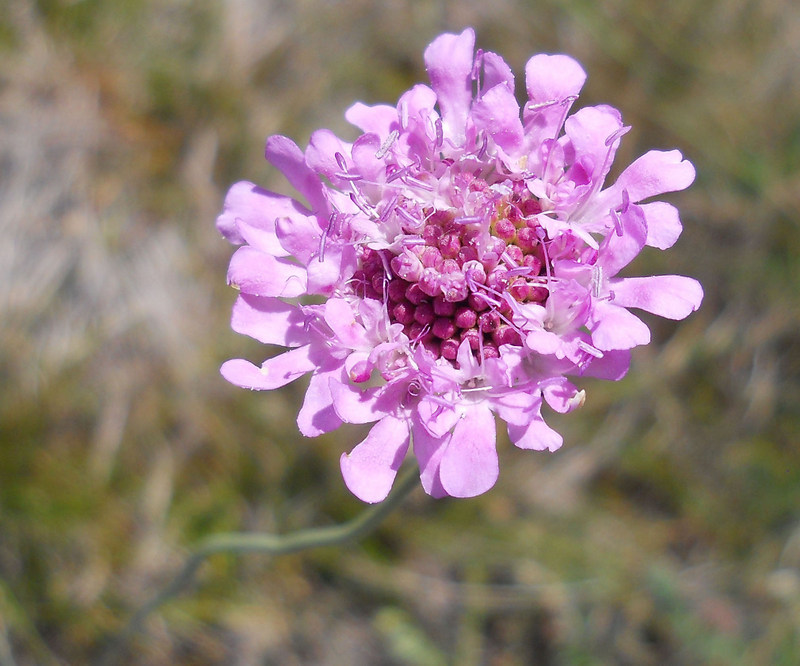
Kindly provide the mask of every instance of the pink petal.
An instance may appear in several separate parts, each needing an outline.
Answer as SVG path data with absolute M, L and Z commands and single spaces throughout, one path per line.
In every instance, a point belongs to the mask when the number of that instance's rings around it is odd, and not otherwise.
M 569 138 L 576 157 L 580 157 L 585 162 L 587 157 L 592 167 L 592 180 L 602 182 L 611 167 L 616 147 L 619 143 L 618 139 L 613 142 L 611 146 L 605 144 L 607 139 L 623 127 L 621 115 L 617 110 L 609 106 L 602 105 L 591 107 L 585 107 L 572 114 L 565 122 L 565 133 Z
M 451 437 L 449 433 L 443 437 L 439 438 L 431 436 L 424 427 L 415 420 L 413 427 L 413 446 L 420 470 L 420 479 L 425 492 L 437 499 L 448 495 L 442 486 L 439 473 L 442 455 L 446 449 Z
M 436 401 L 427 395 L 420 399 L 417 405 L 417 413 L 421 423 L 428 432 L 435 438 L 441 438 L 454 427 L 459 420 L 460 412 L 451 404 L 444 404 L 440 401 Z
M 560 377 L 542 384 L 542 393 L 544 398 L 549 406 L 558 413 L 566 413 L 571 411 L 582 404 L 582 397 L 576 387 L 564 377 Z
M 255 296 L 248 294 L 240 294 L 233 307 L 231 326 L 235 332 L 249 336 L 266 344 L 274 344 L 289 347 L 296 347 L 307 341 L 308 335 L 304 328 L 305 318 L 300 308 L 276 298 Z
M 318 174 L 322 174 L 330 180 L 336 182 L 341 180 L 335 178 L 334 174 L 343 172 L 336 158 L 337 152 L 343 157 L 349 156 L 351 151 L 351 145 L 343 141 L 328 129 L 321 129 L 313 132 L 310 138 L 308 147 L 305 152 L 305 162 L 309 168 Z
M 496 436 L 494 416 L 486 405 L 476 404 L 466 409 L 463 417 L 456 425 L 449 443 L 442 456 L 439 473 L 443 488 L 450 495 L 456 497 L 474 497 L 487 491 L 496 483 L 499 473 L 499 466 L 496 448 Z
M 586 73 L 578 62 L 566 55 L 555 55 L 539 54 L 530 58 L 526 65 L 526 86 L 529 98 L 535 104 L 564 100 L 569 97 L 578 95 L 586 79 Z
M 695 169 L 691 162 L 683 159 L 682 155 L 679 150 L 663 151 L 652 150 L 641 156 L 624 170 L 614 185 L 613 190 L 619 194 L 626 189 L 631 202 L 639 202 L 647 198 L 669 192 L 684 190 L 695 180 Z
M 618 381 L 626 375 L 630 365 L 631 354 L 629 350 L 608 350 L 603 352 L 603 358 L 594 358 L 588 366 L 581 371 L 581 376 Z
M 682 226 L 677 208 L 667 202 L 653 202 L 639 205 L 645 216 L 647 227 L 647 245 L 663 250 L 667 249 L 673 245 L 679 237 L 682 231 Z
M 500 84 L 505 85 L 513 94 L 515 86 L 515 78 L 512 70 L 502 57 L 495 53 L 491 52 L 485 52 L 482 57 L 483 75 L 481 83 L 481 94 Z
M 333 408 L 331 393 L 329 386 L 331 378 L 341 374 L 341 363 L 328 372 L 317 372 L 313 374 L 306 392 L 303 404 L 297 418 L 298 427 L 303 436 L 314 437 L 334 430 L 342 424 L 342 420 L 338 416 Z
M 257 296 L 285 297 L 289 298 L 299 296 L 306 291 L 306 269 L 281 258 L 277 258 L 259 251 L 249 246 L 242 246 L 232 256 L 228 272 L 228 283 L 245 293 Z
M 307 166 L 302 150 L 288 137 L 274 134 L 267 139 L 265 154 L 267 161 L 280 170 L 297 191 L 306 197 L 314 212 L 327 212 L 327 203 L 323 193 L 323 186 L 317 175 Z
M 699 282 L 689 277 L 673 275 L 653 276 L 612 280 L 609 286 L 613 291 L 615 296 L 614 301 L 617 305 L 638 308 L 669 319 L 680 320 L 699 308 L 703 298 L 703 289 Z
M 304 264 L 308 264 L 314 254 L 319 251 L 322 232 L 318 219 L 314 216 L 296 217 L 280 217 L 275 222 L 275 235 L 284 253 L 295 257 Z
M 522 449 L 543 451 L 545 450 L 554 451 L 561 447 L 563 440 L 562 436 L 545 423 L 541 416 L 537 415 L 528 425 L 524 426 L 508 425 L 508 430 L 509 438 L 514 445 Z
M 456 359 L 460 370 L 466 377 L 473 377 L 480 373 L 480 365 L 477 359 L 473 354 L 469 343 L 467 339 L 463 340 L 459 346 Z
M 466 121 L 472 100 L 472 81 L 471 76 L 473 68 L 475 33 L 470 27 L 458 35 L 446 33 L 436 38 L 425 50 L 424 59 L 432 87 L 436 94 L 444 125 L 444 135 L 458 145 L 462 145 L 464 138 Z
M 353 274 L 356 264 L 356 250 L 353 244 L 334 243 L 330 238 L 325 247 L 324 254 L 308 263 L 308 281 L 307 290 L 309 294 L 318 294 L 329 296 L 333 294 L 338 283 L 349 278 Z M 318 258 L 323 258 L 322 262 Z
M 538 413 L 542 401 L 540 392 L 536 390 L 520 390 L 508 391 L 499 396 L 492 399 L 491 403 L 492 407 L 499 417 L 509 424 L 518 425 L 527 425 L 530 421 L 532 413 Z
M 226 239 L 237 244 L 248 243 L 256 248 L 274 256 L 283 256 L 287 254 L 275 237 L 275 220 L 280 217 L 304 219 L 310 214 L 301 204 L 291 198 L 265 190 L 249 182 L 243 181 L 233 185 L 227 193 L 222 212 L 217 219 L 217 227 Z
M 502 149 L 508 153 L 514 154 L 521 149 L 523 141 L 523 128 L 521 123 L 519 106 L 512 90 L 504 84 L 499 84 L 486 92 L 481 99 L 476 101 L 472 109 L 472 117 L 477 130 L 485 130 Z
M 328 383 L 333 407 L 340 419 L 346 423 L 361 424 L 373 422 L 384 417 L 398 405 L 390 400 L 379 400 L 387 391 L 387 386 L 365 388 L 331 378 Z
M 422 122 L 430 116 L 435 113 L 434 108 L 436 104 L 436 94 L 430 87 L 423 84 L 417 84 L 399 98 L 397 107 L 398 111 L 398 116 L 403 124 L 404 128 L 416 123 Z
M 374 426 L 366 438 L 348 454 L 343 454 L 340 460 L 341 470 L 346 484 L 352 493 L 365 502 L 372 503 L 380 502 L 388 495 L 398 471 L 405 457 L 409 444 L 409 429 L 406 421 L 390 416 L 386 416 Z
M 558 335 L 543 329 L 533 329 L 527 333 L 525 340 L 526 347 L 540 354 L 555 354 L 563 350 L 564 341 Z
M 285 385 L 316 368 L 316 364 L 309 359 L 310 345 L 306 345 L 271 358 L 265 361 L 260 368 L 243 359 L 233 359 L 226 362 L 221 366 L 221 373 L 226 380 L 237 386 L 254 390 L 271 390 Z
M 589 327 L 592 337 L 592 345 L 603 351 L 612 350 L 629 349 L 639 345 L 644 345 L 650 342 L 650 331 L 646 324 L 623 307 L 616 306 L 615 302 L 595 301 L 593 305 L 592 322 Z
M 385 181 L 386 165 L 382 159 L 378 159 L 376 156 L 381 148 L 382 143 L 380 138 L 377 134 L 371 133 L 360 136 L 353 145 L 352 156 L 355 167 L 355 171 L 364 177 L 367 181 L 376 182 L 380 182 Z
M 382 105 L 368 106 L 360 102 L 355 102 L 345 113 L 345 118 L 352 124 L 366 133 L 375 133 L 383 140 L 388 136 L 398 123 L 398 114 L 396 108 L 386 105 Z
M 343 299 L 331 298 L 325 303 L 324 318 L 341 344 L 352 349 L 362 348 L 367 345 L 366 332 L 363 326 L 356 321 L 351 305 Z
M 610 230 L 600 248 L 600 256 L 596 264 L 602 267 L 605 279 L 615 275 L 638 255 L 645 246 L 647 235 L 647 229 L 644 215 L 640 207 L 636 205 L 629 205 L 626 211 L 619 214 L 619 220 L 623 232 L 621 236 L 614 230 Z

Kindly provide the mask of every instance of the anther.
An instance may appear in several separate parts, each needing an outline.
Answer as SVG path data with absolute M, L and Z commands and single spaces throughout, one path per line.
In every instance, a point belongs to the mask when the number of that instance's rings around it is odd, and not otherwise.
M 603 352 L 591 345 L 580 339 L 577 344 L 578 347 L 585 352 L 596 358 L 603 358 L 604 355 Z
M 437 118 L 435 124 L 436 140 L 435 147 L 440 149 L 443 144 L 444 137 L 443 136 L 443 124 L 441 118 Z
M 393 130 L 389 135 L 375 154 L 376 159 L 382 159 L 388 152 L 394 143 L 399 137 L 399 130 Z
M 619 212 L 615 209 L 611 209 L 609 212 L 612 219 L 617 236 L 622 237 L 623 233 L 623 228 Z
M 488 137 L 486 133 L 482 131 L 482 142 L 479 150 L 476 156 L 478 160 L 483 159 L 487 151 L 488 145 Z
M 404 207 L 400 206 L 395 208 L 396 212 L 400 215 L 407 224 L 408 229 L 416 229 L 420 226 L 421 222 L 413 217 Z
M 394 210 L 398 200 L 398 196 L 396 194 L 390 201 L 385 204 L 383 209 L 378 219 L 378 221 L 382 223 L 386 221 L 393 210 Z
M 320 237 L 320 241 L 318 253 L 318 260 L 320 263 L 324 262 L 324 257 L 326 242 L 329 234 L 333 226 L 336 219 L 337 214 L 338 213 L 334 212 L 330 215 L 328 224 Z

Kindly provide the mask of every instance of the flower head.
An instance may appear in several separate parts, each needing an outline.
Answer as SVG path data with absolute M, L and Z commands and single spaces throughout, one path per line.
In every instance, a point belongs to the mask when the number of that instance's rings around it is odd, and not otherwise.
M 437 37 L 424 53 L 431 86 L 418 85 L 402 95 L 396 106 L 354 104 L 345 115 L 362 133 L 352 144 L 323 129 L 314 133 L 305 152 L 283 135 L 268 138 L 265 155 L 301 194 L 303 203 L 244 182 L 232 186 L 217 224 L 224 237 L 240 246 L 231 259 L 228 280 L 241 291 L 233 311 L 232 328 L 265 343 L 290 348 L 257 366 L 241 358 L 224 363 L 221 373 L 235 385 L 258 390 L 275 389 L 308 373 L 312 377 L 297 422 L 302 433 L 312 437 L 348 423 L 375 423 L 366 438 L 340 460 L 345 482 L 354 494 L 368 503 L 384 499 L 411 445 L 419 463 L 422 486 L 433 496 L 473 497 L 491 488 L 499 475 L 494 416 L 506 422 L 510 440 L 520 448 L 553 451 L 563 440 L 541 417 L 542 403 L 561 413 L 581 406 L 584 396 L 567 377 L 586 375 L 616 380 L 627 372 L 631 347 L 649 342 L 649 329 L 629 308 L 636 308 L 681 320 L 700 305 L 703 290 L 695 280 L 683 276 L 617 277 L 645 245 L 667 249 L 682 232 L 677 210 L 668 203 L 642 201 L 690 186 L 695 170 L 677 151 L 651 151 L 632 163 L 610 187 L 604 183 L 625 128 L 618 111 L 608 106 L 585 107 L 569 115 L 586 77 L 579 63 L 565 55 L 535 55 L 526 65 L 527 102 L 521 110 L 514 94 L 514 75 L 499 55 L 474 50 L 474 32 L 469 30 Z

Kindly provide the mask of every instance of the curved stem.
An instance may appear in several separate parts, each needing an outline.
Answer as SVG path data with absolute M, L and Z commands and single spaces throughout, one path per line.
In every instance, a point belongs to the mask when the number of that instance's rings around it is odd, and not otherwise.
M 232 533 L 213 535 L 203 540 L 190 556 L 174 579 L 154 597 L 138 609 L 123 629 L 113 640 L 101 664 L 112 664 L 126 641 L 140 630 L 144 622 L 150 614 L 190 585 L 203 562 L 210 556 L 221 553 L 263 553 L 271 555 L 281 555 L 324 546 L 340 545 L 358 539 L 376 528 L 383 520 L 418 484 L 418 470 L 413 468 L 406 471 L 383 502 L 370 507 L 356 517 L 343 524 L 318 528 L 311 528 L 284 535 L 268 534 Z

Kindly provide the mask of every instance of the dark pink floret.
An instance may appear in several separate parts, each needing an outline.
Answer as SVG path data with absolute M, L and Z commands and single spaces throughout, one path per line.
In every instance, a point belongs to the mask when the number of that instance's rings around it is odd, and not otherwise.
M 463 329 L 470 329 L 475 326 L 477 319 L 477 313 L 471 308 L 462 306 L 456 309 L 454 320 L 455 325 Z
M 451 318 L 440 317 L 434 321 L 432 328 L 433 334 L 439 338 L 444 339 L 451 338 L 456 333 L 457 327 Z

